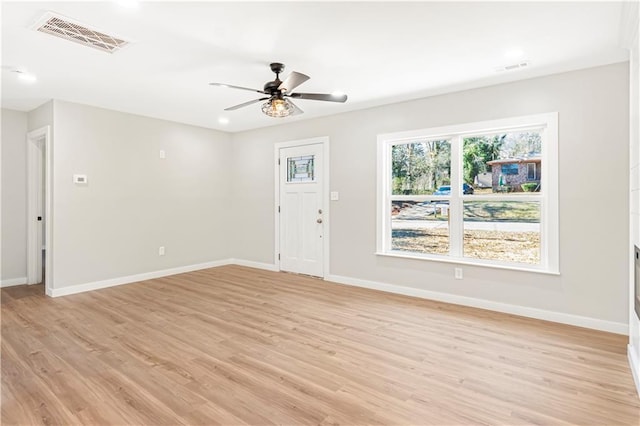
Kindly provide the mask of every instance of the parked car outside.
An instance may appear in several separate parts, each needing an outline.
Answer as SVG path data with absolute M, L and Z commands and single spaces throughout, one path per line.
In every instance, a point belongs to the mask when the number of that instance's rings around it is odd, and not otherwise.
M 436 191 L 432 194 L 435 195 L 450 195 L 451 191 L 451 186 L 449 185 L 441 185 L 443 186 L 438 187 Z M 469 195 L 474 193 L 474 188 L 466 183 L 463 183 L 463 194 Z

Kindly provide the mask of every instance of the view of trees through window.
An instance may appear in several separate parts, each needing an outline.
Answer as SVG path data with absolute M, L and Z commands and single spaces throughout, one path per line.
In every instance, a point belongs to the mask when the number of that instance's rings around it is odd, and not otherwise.
M 433 140 L 392 145 L 392 195 L 431 195 L 441 186 L 450 184 L 451 162 L 451 145 L 449 140 Z M 478 175 L 493 172 L 490 162 L 503 161 L 506 169 L 515 171 L 506 174 L 518 174 L 519 167 L 517 162 L 540 158 L 542 139 L 539 131 L 528 131 L 526 132 L 504 133 L 492 135 L 469 136 L 463 139 L 462 162 L 464 182 L 469 185 L 483 187 L 483 182 L 478 182 Z M 497 193 L 500 186 L 507 186 L 506 181 L 501 182 L 485 182 L 484 186 L 491 187 Z M 516 185 L 510 191 L 519 192 L 523 189 Z M 525 165 L 525 178 L 529 176 Z
M 425 254 L 446 255 L 452 254 L 467 258 L 537 265 L 541 260 L 541 205 L 538 198 L 541 194 L 540 172 L 542 165 L 542 130 L 533 130 L 453 136 L 449 139 L 435 140 L 422 140 L 391 144 L 391 192 L 390 196 L 391 224 L 391 250 Z M 461 192 L 451 190 L 451 163 L 462 172 Z M 462 222 L 463 233 L 456 244 L 451 245 L 451 221 Z M 462 196 L 461 212 L 451 215 L 451 199 Z M 460 144 L 460 157 L 452 158 L 451 144 Z M 430 195 L 446 196 L 431 199 Z M 521 197 L 528 194 L 529 198 Z
M 451 147 L 449 141 L 445 140 L 430 141 L 393 145 L 392 150 L 392 194 L 397 195 L 417 195 L 432 194 L 440 185 L 448 185 L 450 181 L 451 159 Z

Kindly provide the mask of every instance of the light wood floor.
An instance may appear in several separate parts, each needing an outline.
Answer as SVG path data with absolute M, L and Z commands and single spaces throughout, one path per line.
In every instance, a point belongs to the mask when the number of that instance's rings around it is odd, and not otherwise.
M 626 360 L 626 337 L 606 333 L 333 284 L 306 277 L 227 266 L 55 299 L 43 297 L 41 288 L 26 287 L 2 289 L 2 424 L 126 424 L 147 425 L 180 424 L 224 425 L 313 424 L 327 425 L 386 424 L 522 424 L 639 425 L 640 405 Z

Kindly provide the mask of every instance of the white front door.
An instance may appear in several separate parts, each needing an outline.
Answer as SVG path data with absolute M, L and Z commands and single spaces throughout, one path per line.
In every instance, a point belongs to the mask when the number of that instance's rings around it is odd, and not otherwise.
M 284 148 L 279 149 L 279 190 L 280 270 L 323 277 L 323 229 L 323 160 L 322 156 L 323 148 L 322 143 Z

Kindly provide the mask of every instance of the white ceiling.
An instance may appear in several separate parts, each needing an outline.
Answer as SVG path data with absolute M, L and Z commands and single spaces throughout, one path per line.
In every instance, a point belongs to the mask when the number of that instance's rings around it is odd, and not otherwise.
M 28 111 L 51 99 L 60 99 L 232 132 L 295 121 L 447 92 L 627 60 L 628 52 L 620 46 L 622 2 L 468 2 L 349 3 L 329 2 L 246 3 L 198 2 L 142 2 L 133 10 L 114 2 L 2 2 L 2 108 Z M 267 64 L 280 61 L 286 64 L 284 76 L 294 69 L 312 77 L 296 91 L 329 93 L 339 90 L 350 96 L 345 104 L 301 100 L 295 101 L 306 113 L 280 120 L 262 115 L 259 103 L 227 113 L 223 109 L 261 96 L 257 93 L 209 86 L 209 81 L 259 88 L 274 77 Z M 29 29 L 47 11 L 53 11 L 85 25 L 132 41 L 131 45 L 113 55 Z M 494 69 L 521 60 L 530 60 L 530 66 L 524 69 L 498 73 Z M 37 75 L 37 82 L 29 84 L 19 80 L 14 68 Z M 219 117 L 228 117 L 229 124 L 219 124 Z

